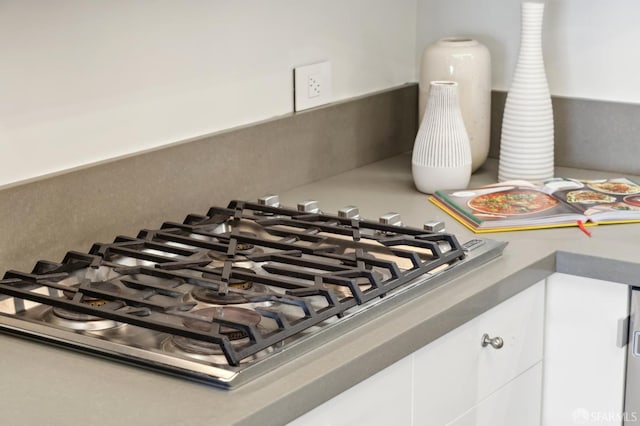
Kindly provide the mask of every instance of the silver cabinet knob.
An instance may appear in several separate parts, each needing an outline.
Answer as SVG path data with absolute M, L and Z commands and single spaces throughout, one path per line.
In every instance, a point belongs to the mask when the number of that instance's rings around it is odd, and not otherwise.
M 482 337 L 481 346 L 484 347 L 491 345 L 493 348 L 498 349 L 502 348 L 504 344 L 504 342 L 502 338 L 498 336 L 493 338 L 490 337 L 489 334 L 485 333 Z
M 280 207 L 279 195 L 270 194 L 272 195 L 268 195 L 258 198 L 258 204 L 262 206 L 276 207 Z
M 394 212 L 390 212 L 381 216 L 379 219 L 379 223 L 387 225 L 402 226 L 402 222 L 400 214 Z
M 338 215 L 340 218 L 353 219 L 358 219 L 360 218 L 359 211 L 358 207 L 350 205 L 342 208 L 338 210 Z
M 320 213 L 320 210 L 318 201 L 314 200 L 307 200 L 301 203 L 298 203 L 297 208 L 298 212 L 309 213 Z

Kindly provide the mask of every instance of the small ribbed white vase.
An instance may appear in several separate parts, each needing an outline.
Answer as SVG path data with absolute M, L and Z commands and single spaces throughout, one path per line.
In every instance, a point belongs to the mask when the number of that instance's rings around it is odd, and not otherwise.
M 544 3 L 523 2 L 521 12 L 521 32 L 520 51 L 511 87 L 507 95 L 502 126 L 498 180 L 503 181 L 517 179 L 534 180 L 544 180 L 554 176 L 554 124 L 552 106 L 544 65 L 542 50 L 542 30 Z
M 434 81 L 430 84 L 424 116 L 416 137 L 412 154 L 412 172 L 414 183 L 419 191 L 430 194 L 438 190 L 466 188 L 470 180 L 472 159 L 469 139 L 463 120 L 458 97 L 458 83 L 451 81 Z

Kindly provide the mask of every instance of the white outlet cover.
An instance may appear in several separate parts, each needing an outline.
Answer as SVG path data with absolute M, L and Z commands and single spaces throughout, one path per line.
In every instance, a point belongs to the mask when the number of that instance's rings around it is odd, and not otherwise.
M 330 60 L 294 68 L 294 111 L 300 111 L 312 108 L 332 102 L 332 72 Z

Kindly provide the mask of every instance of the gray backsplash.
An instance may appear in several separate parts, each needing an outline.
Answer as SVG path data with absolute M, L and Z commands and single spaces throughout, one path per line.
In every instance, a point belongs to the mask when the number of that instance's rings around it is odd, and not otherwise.
M 94 241 L 109 242 L 117 235 L 136 235 L 140 228 L 158 228 L 164 220 L 182 221 L 188 213 L 206 213 L 211 205 L 225 205 L 232 199 L 254 199 L 259 196 L 284 190 L 330 176 L 410 150 L 414 140 L 417 127 L 417 86 L 412 84 L 303 112 L 285 116 L 237 129 L 222 132 L 171 146 L 6 188 L 0 191 L 0 278 L 7 269 L 30 270 L 38 259 L 60 261 L 68 250 L 88 251 Z
M 156 228 L 165 220 L 180 221 L 189 213 L 205 213 L 210 205 L 225 205 L 231 199 L 254 199 L 258 196 L 286 190 L 410 150 L 417 130 L 417 84 L 413 83 L 355 99 L 214 134 L 155 150 L 0 189 L 0 235 L 4 236 L 0 249 L 0 277 L 6 269 L 30 270 L 38 259 L 60 261 L 67 250 L 87 251 L 94 241 L 109 242 L 117 235 L 135 235 L 140 228 Z M 640 121 L 640 106 L 600 101 L 553 98 L 556 134 L 556 165 L 609 171 L 640 175 L 640 145 L 635 140 Z M 493 103 L 491 157 L 498 158 L 501 118 L 506 96 L 505 92 L 493 92 Z
M 605 101 L 554 97 L 552 98 L 555 132 L 555 165 L 558 166 L 609 171 L 613 173 L 640 175 L 640 144 L 638 140 L 640 129 L 640 105 Z M 500 133 L 503 111 L 507 93 L 494 90 L 492 98 L 492 116 L 490 157 L 499 158 Z

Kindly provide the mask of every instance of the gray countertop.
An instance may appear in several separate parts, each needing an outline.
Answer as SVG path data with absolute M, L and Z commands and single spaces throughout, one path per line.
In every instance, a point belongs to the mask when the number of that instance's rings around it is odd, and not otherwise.
M 638 247 L 640 224 L 593 226 L 591 239 L 576 228 L 488 234 L 483 237 L 509 241 L 503 256 L 468 274 L 460 277 L 389 312 L 349 333 L 234 391 L 227 391 L 104 359 L 6 335 L 0 335 L 2 375 L 0 382 L 0 414 L 5 424 L 152 424 L 156 425 L 197 424 L 283 424 L 309 410 L 555 271 L 640 285 L 640 259 Z M 399 212 L 407 225 L 418 226 L 431 219 L 445 220 L 448 232 L 454 233 L 462 243 L 475 236 L 428 201 L 427 196 L 414 190 L 410 170 L 410 155 L 404 154 L 279 194 L 282 203 L 289 206 L 308 198 L 318 199 L 324 212 L 335 212 L 344 205 L 357 204 L 363 217 L 376 218 L 391 210 Z M 495 182 L 495 161 L 491 161 L 473 176 L 472 186 Z M 556 176 L 595 178 L 613 176 L 609 173 L 569 169 L 557 169 Z

